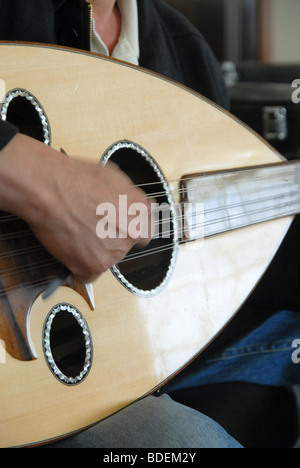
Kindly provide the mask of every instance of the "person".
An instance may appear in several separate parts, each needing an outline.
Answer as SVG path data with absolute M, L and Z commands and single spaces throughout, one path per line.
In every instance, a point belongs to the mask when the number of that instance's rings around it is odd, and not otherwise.
M 9 123 L 0 121 L 1 177 L 0 209 L 20 216 L 28 223 L 37 237 L 53 255 L 65 265 L 79 281 L 90 282 L 127 253 L 135 242 L 128 236 L 112 247 L 109 240 L 103 241 L 100 249 L 93 222 L 97 204 L 107 201 L 115 202 L 119 193 L 128 194 L 128 202 L 146 202 L 141 191 L 129 187 L 130 181 L 115 168 L 95 168 L 82 161 L 78 162 L 63 157 L 56 151 L 19 134 Z M 156 2 L 139 1 L 139 8 L 129 25 L 124 22 L 121 30 L 121 10 L 126 19 L 131 18 L 134 2 L 115 2 L 107 0 L 88 3 L 82 0 L 33 0 L 29 2 L 0 0 L 0 39 L 56 44 L 100 52 L 123 58 L 160 73 L 194 88 L 221 104 L 226 105 L 225 89 L 215 60 L 202 38 L 192 30 L 184 40 L 186 50 L 193 50 L 196 54 L 197 69 L 191 73 L 191 59 L 183 51 L 183 42 L 180 34 L 176 34 L 177 22 L 180 31 L 180 20 L 163 4 Z M 91 5 L 96 26 L 93 37 L 93 44 L 90 44 L 90 23 Z M 67 187 L 64 180 L 70 180 L 70 174 L 73 181 L 80 180 L 81 190 L 75 190 L 74 182 Z M 143 23 L 138 37 L 138 13 Z M 81 218 L 86 220 L 86 231 L 82 232 Z M 93 193 L 94 199 L 81 196 L 86 192 Z M 121 31 L 125 38 L 117 44 Z M 76 206 L 76 214 L 71 207 Z M 86 178 L 80 176 L 84 171 Z
M 38 42 L 68 46 L 100 53 L 123 59 L 171 78 L 199 92 L 223 107 L 228 108 L 227 94 L 218 64 L 202 35 L 181 15 L 161 0 L 74 0 L 33 0 L 26 2 L 19 0 L 0 0 L 0 39 Z M 87 282 L 92 280 L 125 255 L 135 241 L 129 237 L 120 244 L 118 240 L 113 243 L 100 242 L 95 237 L 94 215 L 96 205 L 103 201 L 114 201 L 119 193 L 128 194 L 130 200 L 147 203 L 143 193 L 131 187 L 130 181 L 115 167 L 97 168 L 82 161 L 72 161 L 54 150 L 18 133 L 16 129 L 7 122 L 0 122 L 0 208 L 15 214 L 26 220 L 36 235 L 51 253 L 67 267 L 78 280 Z M 149 397 L 129 407 L 82 434 L 51 446 L 62 447 L 241 447 L 217 422 L 190 408 L 179 404 L 164 394 L 158 398 Z M 192 370 L 189 376 L 185 375 L 168 388 L 171 392 L 187 384 L 192 386 L 214 381 L 223 381 L 217 376 L 225 356 L 219 355 L 217 359 L 198 364 Z M 224 377 L 230 379 L 244 368 L 244 355 L 236 353 L 235 366 L 225 366 Z M 261 335 L 261 331 L 251 336 L 251 345 L 255 346 Z M 77 182 L 62 186 L 66 173 L 68 179 Z M 243 349 L 250 343 L 246 343 L 237 341 L 238 348 Z M 85 218 L 79 214 L 85 214 L 87 219 L 84 225 L 77 221 Z M 101 255 L 94 257 L 97 247 Z M 249 374 L 241 377 L 248 379 Z

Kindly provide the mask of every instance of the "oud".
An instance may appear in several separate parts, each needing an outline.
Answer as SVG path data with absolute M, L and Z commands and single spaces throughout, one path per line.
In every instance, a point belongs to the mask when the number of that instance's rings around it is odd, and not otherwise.
M 0 112 L 1 117 L 18 125 L 20 130 L 69 155 L 83 154 L 96 163 L 116 162 L 149 196 L 154 196 L 170 207 L 170 235 L 155 238 L 144 251 L 133 251 L 90 286 L 68 281 L 46 300 L 41 296 L 60 266 L 41 246 L 23 221 L 9 214 L 1 213 L 0 234 L 0 336 L 1 343 L 0 382 L 0 447 L 34 445 L 69 435 L 92 425 L 157 389 L 206 348 L 238 311 L 264 274 L 300 207 L 299 186 L 299 162 L 288 163 L 270 146 L 235 118 L 191 90 L 146 71 L 127 64 L 82 52 L 34 45 L 1 44 L 0 78 L 7 84 Z M 183 210 L 179 220 L 174 204 L 193 206 L 200 203 L 205 209 L 196 226 L 188 210 Z M 191 239 L 186 233 L 190 228 L 194 234 Z

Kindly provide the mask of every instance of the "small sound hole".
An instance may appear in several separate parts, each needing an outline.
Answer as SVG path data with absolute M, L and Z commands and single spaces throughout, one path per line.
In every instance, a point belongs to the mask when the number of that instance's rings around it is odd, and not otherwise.
M 6 120 L 18 128 L 21 133 L 31 137 L 48 145 L 50 145 L 50 126 L 44 110 L 36 98 L 27 91 L 22 89 L 16 89 L 9 92 L 6 96 L 2 105 L 0 114 L 2 120 Z
M 50 345 L 53 358 L 57 366 L 65 376 L 70 377 L 76 377 L 80 373 L 83 368 L 85 360 L 85 342 L 81 327 L 71 313 L 65 312 L 59 312 L 53 321 L 50 333 Z
M 52 309 L 46 321 L 44 335 L 44 352 L 49 365 L 56 377 L 63 382 L 70 385 L 80 383 L 90 370 L 91 363 L 92 345 L 90 333 L 86 322 L 81 313 L 73 307 L 64 303 Z

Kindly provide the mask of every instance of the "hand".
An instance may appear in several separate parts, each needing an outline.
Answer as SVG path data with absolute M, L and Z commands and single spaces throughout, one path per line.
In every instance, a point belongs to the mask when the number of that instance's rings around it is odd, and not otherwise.
M 133 203 L 141 203 L 147 208 L 144 218 L 145 225 L 149 224 L 150 210 L 149 203 L 144 192 L 133 186 L 132 181 L 116 166 L 112 164 L 105 167 L 69 158 L 37 141 L 22 135 L 18 135 L 0 152 L 0 209 L 15 214 L 27 222 L 38 239 L 52 255 L 69 269 L 77 280 L 84 282 L 91 282 L 114 264 L 123 259 L 134 244 L 138 243 L 142 239 L 130 237 L 128 232 L 115 238 L 100 239 L 97 235 L 96 228 L 99 218 L 96 214 L 97 207 L 102 203 L 111 203 L 116 208 L 116 231 L 119 232 L 119 195 L 127 195 L 128 207 Z M 143 239 L 143 243 L 147 244 L 150 238 Z

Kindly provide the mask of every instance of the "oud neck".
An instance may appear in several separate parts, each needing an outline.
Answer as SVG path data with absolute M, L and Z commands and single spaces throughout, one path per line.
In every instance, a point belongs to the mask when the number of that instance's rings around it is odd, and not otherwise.
M 208 237 L 260 223 L 291 216 L 300 213 L 300 161 L 294 161 L 230 171 L 226 171 L 215 173 L 187 175 L 182 180 L 181 188 L 184 195 L 183 202 L 193 204 L 202 204 L 204 218 L 202 222 L 193 227 L 193 238 Z

